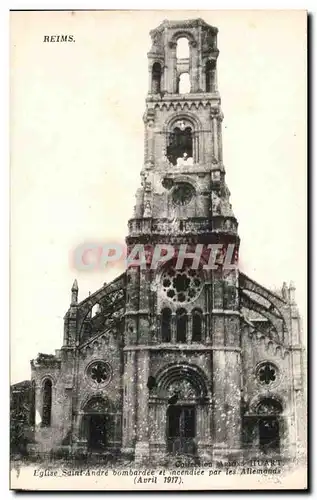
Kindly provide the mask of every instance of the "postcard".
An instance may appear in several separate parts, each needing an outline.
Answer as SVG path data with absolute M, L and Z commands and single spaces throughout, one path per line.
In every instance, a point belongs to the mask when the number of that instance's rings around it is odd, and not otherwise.
M 10 405 L 11 488 L 23 490 L 260 490 L 307 489 L 307 338 L 306 315 L 307 195 L 307 94 L 307 12 L 298 10 L 166 11 L 10 11 L 11 266 L 11 368 Z

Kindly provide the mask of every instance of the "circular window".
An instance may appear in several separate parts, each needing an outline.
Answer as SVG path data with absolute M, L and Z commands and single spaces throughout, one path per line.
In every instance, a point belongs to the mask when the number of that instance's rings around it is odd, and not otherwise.
M 173 189 L 172 198 L 174 204 L 179 205 L 185 205 L 189 203 L 195 194 L 195 190 L 191 184 L 183 182 L 181 182 L 176 184 L 175 188 Z
M 95 361 L 89 365 L 87 369 L 86 374 L 91 384 L 95 386 L 100 387 L 107 385 L 110 382 L 112 374 L 111 368 L 109 364 L 103 361 Z
M 258 381 L 261 385 L 266 386 L 272 385 L 276 383 L 278 379 L 278 370 L 272 363 L 266 362 L 257 367 L 256 376 Z
M 201 291 L 203 284 L 199 270 L 191 269 L 189 266 L 179 270 L 171 268 L 165 271 L 162 275 L 162 287 L 166 295 L 171 301 L 183 303 L 191 301 L 197 298 Z

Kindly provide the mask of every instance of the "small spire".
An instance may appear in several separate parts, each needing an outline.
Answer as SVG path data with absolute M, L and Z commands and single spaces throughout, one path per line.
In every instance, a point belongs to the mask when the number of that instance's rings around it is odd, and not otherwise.
M 78 301 L 78 284 L 76 279 L 75 278 L 73 285 L 71 289 L 71 305 L 77 305 Z
M 284 299 L 284 300 L 288 300 L 288 288 L 286 282 L 283 282 L 282 291 L 282 295 Z
M 291 304 L 295 304 L 295 289 L 296 291 L 295 285 L 293 281 L 291 281 L 289 287 L 289 294 L 290 302 Z

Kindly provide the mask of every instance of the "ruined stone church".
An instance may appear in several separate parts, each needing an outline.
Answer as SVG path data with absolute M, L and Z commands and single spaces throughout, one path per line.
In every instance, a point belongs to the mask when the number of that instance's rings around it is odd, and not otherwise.
M 227 271 L 220 266 L 212 270 L 187 266 L 176 270 L 172 260 L 155 270 L 133 266 L 106 285 L 79 302 L 77 280 L 71 290 L 71 302 L 64 319 L 64 338 L 62 347 L 53 355 L 41 354 L 31 362 L 34 436 L 33 449 L 39 453 L 67 449 L 70 453 L 127 454 L 139 461 L 189 455 L 202 459 L 270 456 L 297 457 L 305 440 L 305 361 L 301 338 L 301 326 L 292 283 L 271 292 L 237 269 Z M 133 217 L 128 221 L 127 249 L 137 245 L 171 244 L 176 248 L 182 244 L 232 243 L 239 250 L 238 223 L 230 203 L 223 159 L 221 102 L 217 82 L 217 29 L 200 19 L 180 21 L 165 21 L 150 32 L 152 43 L 148 56 L 149 87 L 144 116 L 144 161 Z M 180 54 L 180 47 L 187 48 L 187 55 Z

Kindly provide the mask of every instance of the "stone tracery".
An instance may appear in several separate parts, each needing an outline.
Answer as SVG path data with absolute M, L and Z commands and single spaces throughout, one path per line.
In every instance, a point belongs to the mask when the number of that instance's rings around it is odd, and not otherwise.
M 162 273 L 161 282 L 163 291 L 168 299 L 175 303 L 177 302 L 184 303 L 189 302 L 197 298 L 202 289 L 203 283 L 200 270 L 196 270 L 185 264 L 182 269 L 175 269 L 171 267 L 167 269 Z

